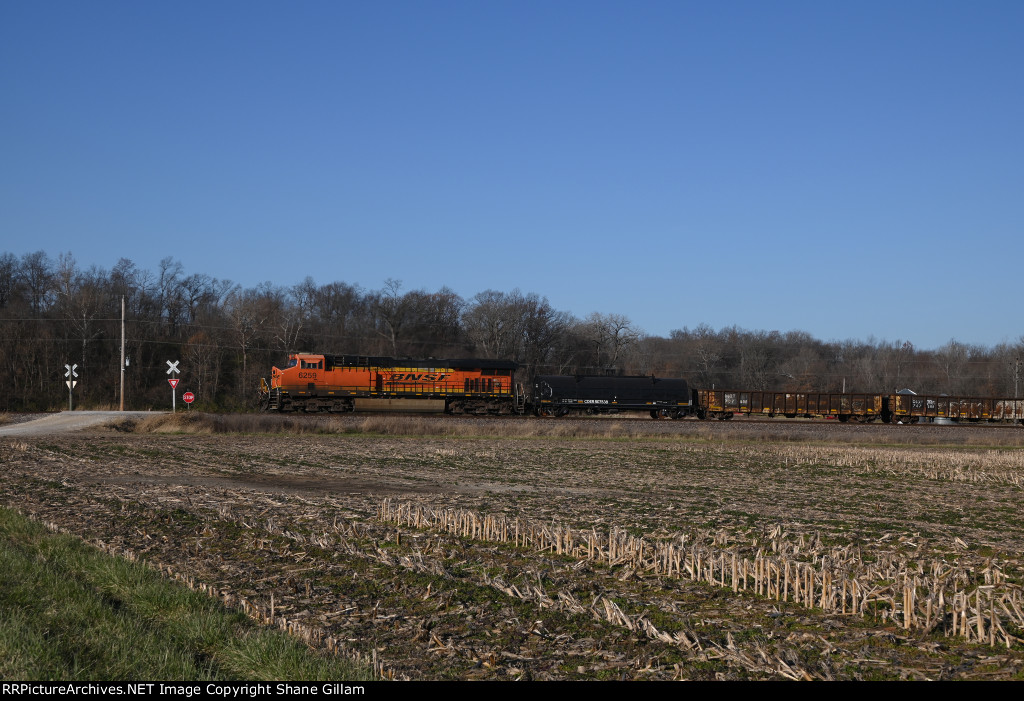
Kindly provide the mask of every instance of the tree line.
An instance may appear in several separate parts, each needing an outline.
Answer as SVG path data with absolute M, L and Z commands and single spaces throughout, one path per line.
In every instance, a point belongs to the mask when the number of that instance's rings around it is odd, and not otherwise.
M 732 326 L 716 330 L 705 325 L 674 330 L 666 337 L 647 335 L 623 315 L 595 312 L 582 319 L 553 308 L 547 299 L 533 292 L 485 290 L 466 300 L 445 286 L 436 291 L 403 290 L 400 280 L 386 279 L 380 289 L 368 290 L 340 281 L 319 285 L 310 277 L 290 286 L 265 283 L 249 288 L 202 273 L 189 273 L 173 258 L 164 258 L 156 271 L 145 270 L 123 257 L 111 269 L 79 267 L 70 253 L 53 258 L 41 251 L 19 256 L 0 254 L 0 377 L 3 383 L 0 411 L 48 410 L 67 405 L 64 364 L 77 364 L 76 405 L 91 408 L 119 406 L 122 299 L 125 309 L 126 344 L 125 407 L 137 410 L 169 404 L 166 361 L 180 361 L 180 390 L 196 393 L 198 406 L 209 410 L 252 408 L 259 380 L 294 351 L 420 358 L 497 358 L 518 361 L 521 382 L 535 374 L 629 374 L 687 378 L 693 386 L 769 390 L 888 392 L 908 387 L 919 393 L 1012 397 L 1024 383 L 1024 335 L 1016 343 L 987 347 L 952 341 L 935 350 L 920 350 L 903 341 L 821 341 L 804 332 L 752 331 Z

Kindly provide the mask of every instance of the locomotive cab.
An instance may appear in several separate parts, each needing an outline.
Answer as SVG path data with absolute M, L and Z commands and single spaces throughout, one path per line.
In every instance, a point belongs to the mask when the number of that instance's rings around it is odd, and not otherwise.
M 289 385 L 300 385 L 314 382 L 318 379 L 316 371 L 325 369 L 325 357 L 321 355 L 291 354 L 283 369 L 273 366 L 272 370 L 271 389 Z

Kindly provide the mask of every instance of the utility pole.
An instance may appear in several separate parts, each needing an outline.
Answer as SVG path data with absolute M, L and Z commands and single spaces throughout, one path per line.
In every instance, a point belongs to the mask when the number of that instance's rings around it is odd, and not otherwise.
M 1014 399 L 1020 396 L 1018 387 L 1019 381 L 1019 375 L 1021 358 L 1018 356 L 1015 360 L 1014 390 Z
M 121 348 L 120 371 L 120 399 L 119 410 L 123 412 L 124 408 L 125 367 L 125 298 L 122 294 L 121 307 Z

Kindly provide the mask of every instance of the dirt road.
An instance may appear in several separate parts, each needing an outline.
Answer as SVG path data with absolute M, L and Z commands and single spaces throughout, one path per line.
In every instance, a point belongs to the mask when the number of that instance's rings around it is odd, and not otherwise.
M 73 411 L 46 415 L 33 420 L 0 427 L 0 436 L 42 436 L 46 435 L 72 432 L 101 425 L 115 419 L 134 418 L 141 418 L 163 412 L 113 411 Z

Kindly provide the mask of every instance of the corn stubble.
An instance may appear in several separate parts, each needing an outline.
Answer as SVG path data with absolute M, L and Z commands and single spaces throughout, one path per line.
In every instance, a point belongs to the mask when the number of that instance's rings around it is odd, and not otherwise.
M 613 419 L 578 422 L 445 421 L 442 417 L 314 417 L 295 436 L 277 428 L 242 434 L 210 429 L 206 419 L 184 432 L 115 431 L 88 437 L 0 443 L 7 503 L 157 569 L 304 640 L 306 644 L 372 664 L 383 677 L 402 679 L 703 679 L 1020 678 L 1024 664 L 1022 481 L 1021 433 L 999 432 L 984 446 L 962 433 L 836 431 L 822 435 L 820 427 L 781 429 Z M 894 435 L 912 439 L 900 444 L 872 445 Z
M 975 569 L 956 562 L 912 560 L 883 542 L 873 544 L 866 559 L 863 546 L 828 546 L 802 535 L 795 539 L 780 526 L 750 542 L 731 542 L 730 534 L 705 532 L 664 541 L 635 537 L 622 528 L 581 530 L 459 510 L 435 509 L 408 502 L 398 503 L 386 498 L 379 507 L 378 519 L 395 525 L 443 531 L 464 538 L 509 544 L 541 553 L 550 553 L 616 568 L 625 568 L 641 576 L 680 578 L 780 601 L 788 602 L 833 615 L 869 616 L 882 623 L 890 621 L 906 630 L 963 637 L 967 641 L 1009 647 L 1024 641 L 1006 631 L 1024 629 L 1024 598 L 1019 584 L 1007 580 L 999 564 L 990 561 L 975 577 Z M 654 629 L 649 629 L 653 638 L 661 635 Z M 622 618 L 619 611 L 608 620 Z

